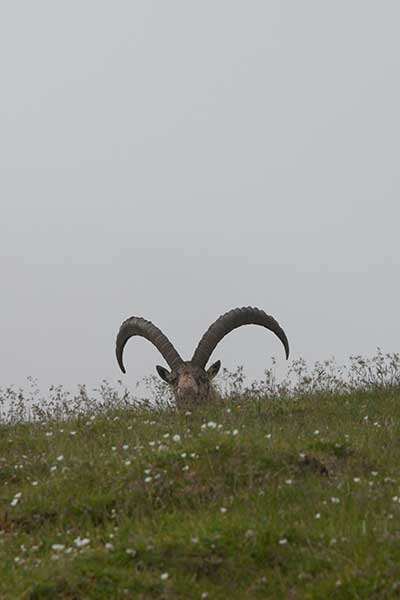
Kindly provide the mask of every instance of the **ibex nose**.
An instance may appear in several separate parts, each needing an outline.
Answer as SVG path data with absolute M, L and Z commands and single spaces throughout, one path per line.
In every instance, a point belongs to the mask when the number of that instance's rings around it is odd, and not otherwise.
M 183 390 L 197 390 L 197 385 L 194 379 L 190 377 L 184 377 L 180 383 L 179 387 Z
M 189 375 L 185 375 L 180 378 L 178 390 L 181 395 L 196 395 L 198 392 L 198 386 L 194 378 Z

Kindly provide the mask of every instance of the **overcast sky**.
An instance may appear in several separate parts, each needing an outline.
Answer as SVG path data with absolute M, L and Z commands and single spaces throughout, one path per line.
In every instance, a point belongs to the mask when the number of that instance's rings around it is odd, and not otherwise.
M 91 384 L 120 377 L 114 353 L 116 334 L 122 320 L 132 315 L 144 316 L 163 329 L 186 359 L 190 357 L 202 333 L 214 319 L 234 306 L 255 305 L 276 317 L 288 335 L 293 358 L 303 356 L 310 362 L 334 355 L 343 363 L 351 353 L 372 354 L 378 345 L 387 352 L 400 351 L 399 280 L 400 158 L 400 5 L 398 0 L 275 1 L 237 0 L 103 1 L 3 0 L 0 11 L 0 216 L 1 307 L 0 316 L 0 386 L 23 383 L 29 374 L 43 383 Z M 259 327 L 245 327 L 227 337 L 212 355 L 230 369 L 242 363 L 250 377 L 261 377 L 273 353 L 285 370 L 284 349 L 272 334 Z M 144 339 L 134 338 L 126 347 L 127 384 L 131 385 L 164 361 Z

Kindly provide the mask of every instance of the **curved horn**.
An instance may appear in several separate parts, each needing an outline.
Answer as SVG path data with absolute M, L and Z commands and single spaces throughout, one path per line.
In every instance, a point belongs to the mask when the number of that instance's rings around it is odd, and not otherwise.
M 268 315 L 261 309 L 249 307 L 235 308 L 219 317 L 209 328 L 203 336 L 198 345 L 194 353 L 192 360 L 193 363 L 203 368 L 205 367 L 212 353 L 219 342 L 229 333 L 233 330 L 243 325 L 252 324 L 260 325 L 274 332 L 284 345 L 286 356 L 287 359 L 289 355 L 289 344 L 285 333 L 274 318 Z
M 118 363 L 123 373 L 126 373 L 123 361 L 123 352 L 125 345 L 130 338 L 137 335 L 143 337 L 152 343 L 157 348 L 164 358 L 169 366 L 172 370 L 184 362 L 172 344 L 159 328 L 158 328 L 151 322 L 140 317 L 131 317 L 123 322 L 119 330 L 116 341 L 116 355 Z

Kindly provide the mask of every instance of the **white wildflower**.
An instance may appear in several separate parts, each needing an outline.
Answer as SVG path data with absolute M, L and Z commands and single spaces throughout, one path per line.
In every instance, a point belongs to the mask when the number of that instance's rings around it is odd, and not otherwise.
M 255 535 L 255 534 L 254 530 L 250 529 L 245 532 L 245 537 L 249 539 L 250 538 L 254 537 Z
M 90 545 L 90 539 L 86 538 L 82 538 L 79 536 L 74 540 L 74 544 L 79 548 L 87 546 L 89 543 Z

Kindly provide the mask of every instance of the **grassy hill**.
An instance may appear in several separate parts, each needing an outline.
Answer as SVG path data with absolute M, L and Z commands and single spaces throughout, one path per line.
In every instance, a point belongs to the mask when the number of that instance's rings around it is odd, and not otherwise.
M 360 375 L 359 384 L 340 391 L 326 363 L 323 379 L 315 368 L 310 378 L 301 373 L 295 393 L 286 387 L 271 391 L 271 379 L 266 378 L 261 386 L 245 389 L 240 371 L 233 376 L 224 397 L 208 407 L 182 415 L 167 407 L 136 404 L 104 386 L 102 406 L 88 402 L 84 390 L 74 404 L 59 388 L 52 388 L 53 399 L 35 422 L 23 422 L 23 399 L 9 389 L 4 395 L 13 396 L 14 412 L 0 427 L 0 598 L 48 599 L 199 598 L 221 599 L 274 598 L 393 598 L 400 595 L 400 388 L 397 381 L 384 385 L 375 372 L 368 384 Z

